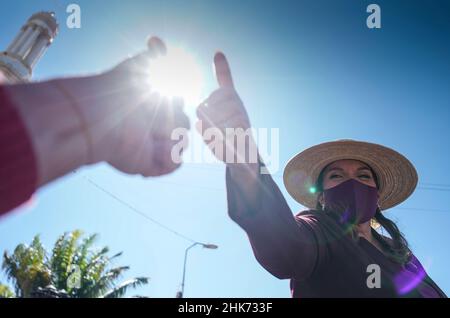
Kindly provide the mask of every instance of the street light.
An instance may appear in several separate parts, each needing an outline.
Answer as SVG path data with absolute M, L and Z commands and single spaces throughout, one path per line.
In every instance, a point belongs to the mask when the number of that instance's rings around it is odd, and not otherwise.
M 184 294 L 184 287 L 185 281 L 186 267 L 188 251 L 192 248 L 199 245 L 202 246 L 204 247 L 202 248 L 213 249 L 217 249 L 218 247 L 217 245 L 211 244 L 206 244 L 198 242 L 195 242 L 187 248 L 186 247 L 185 253 L 183 270 L 183 274 L 181 286 L 181 290 L 177 292 L 176 297 L 177 298 L 183 298 Z

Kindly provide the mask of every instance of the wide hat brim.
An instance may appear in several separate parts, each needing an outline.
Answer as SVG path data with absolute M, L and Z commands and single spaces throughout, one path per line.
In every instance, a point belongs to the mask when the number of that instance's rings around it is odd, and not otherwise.
M 323 143 L 309 148 L 294 156 L 288 163 L 284 171 L 283 177 L 285 186 L 290 195 L 297 201 L 304 206 L 311 209 L 316 209 L 317 201 L 316 183 L 320 173 L 326 166 L 335 161 L 345 159 L 352 159 L 362 161 L 371 167 L 377 176 L 379 187 L 379 205 L 382 211 L 395 206 L 407 199 L 414 191 L 418 182 L 418 176 L 416 170 L 410 161 L 398 152 L 384 146 L 372 143 L 349 140 L 339 140 L 337 141 Z

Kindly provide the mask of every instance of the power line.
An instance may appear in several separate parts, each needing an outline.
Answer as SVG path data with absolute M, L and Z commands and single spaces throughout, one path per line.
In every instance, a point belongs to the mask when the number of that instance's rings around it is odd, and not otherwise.
M 420 183 L 421 185 L 435 187 L 439 187 L 450 188 L 450 184 L 444 184 L 428 183 Z
M 445 188 L 440 188 L 430 187 L 426 187 L 418 186 L 417 189 L 422 190 L 439 191 L 446 192 L 450 192 L 450 187 L 449 189 Z
M 126 207 L 137 214 L 143 217 L 147 220 L 166 230 L 179 237 L 191 242 L 192 243 L 199 242 L 195 240 L 174 230 L 160 222 L 152 218 L 146 214 L 130 204 L 121 199 L 95 182 L 93 180 L 86 176 L 82 175 L 82 177 L 95 187 Z
M 450 211 L 446 210 L 437 209 L 419 208 L 400 207 L 399 207 L 395 207 L 391 209 L 396 210 L 396 209 L 401 210 L 407 210 L 416 211 L 429 212 L 433 212 L 450 213 Z
M 84 175 L 81 175 L 83 178 L 99 190 L 101 191 L 129 209 L 130 210 L 156 225 L 177 236 L 183 239 L 193 243 L 197 241 L 185 235 L 154 219 L 138 209 L 134 206 L 120 198 L 118 196 L 101 186 L 90 178 Z M 407 207 L 397 207 L 393 209 L 402 210 L 406 210 L 427 212 L 431 212 L 450 213 L 448 210 L 435 209 Z M 225 189 L 219 188 L 214 188 L 202 186 L 198 186 L 190 184 L 189 187 L 192 187 L 217 191 L 225 191 Z M 167 182 L 158 180 L 159 183 L 163 183 L 178 186 L 186 187 L 186 184 L 173 182 Z M 429 187 L 417 187 L 426 190 L 450 191 L 450 189 L 445 189 Z M 211 170 L 220 170 L 218 169 L 210 169 L 203 167 L 199 167 L 200 169 Z M 442 184 L 432 184 L 438 186 L 447 186 Z M 76 170 L 72 172 L 76 174 Z M 431 182 L 427 184 L 432 185 Z
M 147 215 L 128 203 L 118 197 L 99 185 L 91 179 L 85 176 L 81 176 L 88 181 L 93 185 L 119 202 L 135 212 L 156 224 L 173 233 L 179 236 L 192 242 L 196 242 L 196 241 L 182 234 L 181 234 L 165 225 L 151 218 Z M 450 213 L 450 211 L 446 210 L 438 209 L 423 208 L 407 207 L 396 207 L 392 209 L 405 210 L 427 212 Z M 158 182 L 173 185 L 185 187 L 186 185 L 181 183 L 169 182 L 164 182 L 158 179 Z M 218 191 L 225 191 L 225 189 L 215 188 L 208 188 L 199 186 L 199 188 L 204 189 L 208 189 Z M 192 187 L 197 187 L 196 185 Z
M 450 192 L 450 184 L 432 183 L 419 183 L 417 187 L 417 189 L 422 190 L 437 191 Z M 209 171 L 213 171 L 220 172 L 224 171 L 224 168 L 207 167 L 205 166 L 193 164 L 189 164 L 191 168 Z M 280 180 L 283 179 L 283 176 L 277 173 L 278 174 L 271 174 L 271 178 L 275 178 Z

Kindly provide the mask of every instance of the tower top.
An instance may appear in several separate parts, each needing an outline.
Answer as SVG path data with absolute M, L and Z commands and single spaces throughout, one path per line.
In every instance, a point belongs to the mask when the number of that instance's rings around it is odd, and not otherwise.
M 27 81 L 31 78 L 34 67 L 44 53 L 53 41 L 58 32 L 58 25 L 54 12 L 37 12 L 30 17 L 21 29 L 14 40 L 5 51 L 0 53 L 0 70 L 9 82 L 14 82 Z
M 55 37 L 58 31 L 58 25 L 55 14 L 54 12 L 47 12 L 41 11 L 43 12 L 38 12 L 34 14 L 28 19 L 27 24 L 30 24 L 35 23 L 44 27 L 46 27 L 50 37 L 53 38 Z M 44 25 L 41 24 L 43 23 Z

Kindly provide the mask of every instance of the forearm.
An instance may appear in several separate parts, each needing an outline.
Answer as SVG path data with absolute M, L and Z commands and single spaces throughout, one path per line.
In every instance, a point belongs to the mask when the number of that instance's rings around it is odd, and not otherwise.
M 317 256 L 317 246 L 315 237 L 310 228 L 302 222 L 297 223 L 287 203 L 277 185 L 269 175 L 254 174 L 256 167 L 249 171 L 242 166 L 227 166 L 227 188 L 228 210 L 229 216 L 246 231 L 256 258 L 264 268 L 278 278 L 305 278 L 313 271 Z
M 260 194 L 258 190 L 260 185 L 260 173 L 259 175 L 260 163 L 253 163 L 251 164 L 237 164 L 227 165 L 227 187 L 232 183 L 234 187 L 238 189 L 238 190 L 245 199 L 247 205 L 253 207 L 249 209 L 257 208 L 258 203 Z M 249 208 L 241 207 L 240 206 L 239 210 L 243 209 L 247 210 Z
M 257 213 L 261 210 L 260 205 L 274 204 L 281 209 L 287 212 L 285 214 L 292 218 L 292 213 L 278 187 L 273 181 L 259 153 L 258 147 L 252 134 L 245 141 L 245 147 L 241 148 L 234 138 L 227 139 L 227 148 L 232 146 L 235 150 L 235 161 L 227 164 L 227 189 L 233 190 L 228 194 L 236 204 L 237 216 L 241 213 L 243 218 L 247 214 Z M 237 163 L 237 157 L 246 163 Z M 236 192 L 240 199 L 235 196 L 231 192 Z
M 0 205 L 0 212 L 7 211 L 26 201 L 37 188 L 68 173 L 81 166 L 104 161 L 123 172 L 145 176 L 157 176 L 170 173 L 181 165 L 170 160 L 172 141 L 169 134 L 176 128 L 189 128 L 189 120 L 182 110 L 182 102 L 170 101 L 151 91 L 148 81 L 148 64 L 150 60 L 166 51 L 165 45 L 160 39 L 153 37 L 149 40 L 148 50 L 123 61 L 109 71 L 97 75 L 1 86 L 0 93 L 0 128 L 0 204 L 4 202 L 4 197 L 17 196 L 14 200 L 8 199 L 8 204 Z M 26 187 L 26 191 L 18 191 L 22 187 Z M 0 84 L 3 76 L 0 71 Z M 27 173 L 30 177 L 25 181 Z M 8 177 L 14 178 L 13 183 Z
M 264 164 L 261 162 L 255 164 L 239 164 L 227 165 L 227 188 L 229 211 L 230 217 L 241 225 L 253 226 L 259 220 L 269 218 L 275 219 L 272 224 L 289 222 L 288 223 L 295 224 L 295 220 L 291 211 L 287 203 L 278 187 L 269 174 L 260 174 Z M 257 224 L 258 227 L 263 224 Z M 266 216 L 261 215 L 266 214 Z
M 97 162 L 104 159 L 102 151 L 92 151 L 98 138 L 98 134 L 94 123 L 100 119 L 101 114 L 98 108 L 102 107 L 101 98 L 97 97 L 104 90 L 96 76 L 75 78 L 59 79 L 43 82 L 4 86 L 4 90 L 21 116 L 33 145 L 36 161 L 38 180 L 37 186 L 41 186 L 53 180 L 66 174 L 83 165 Z

